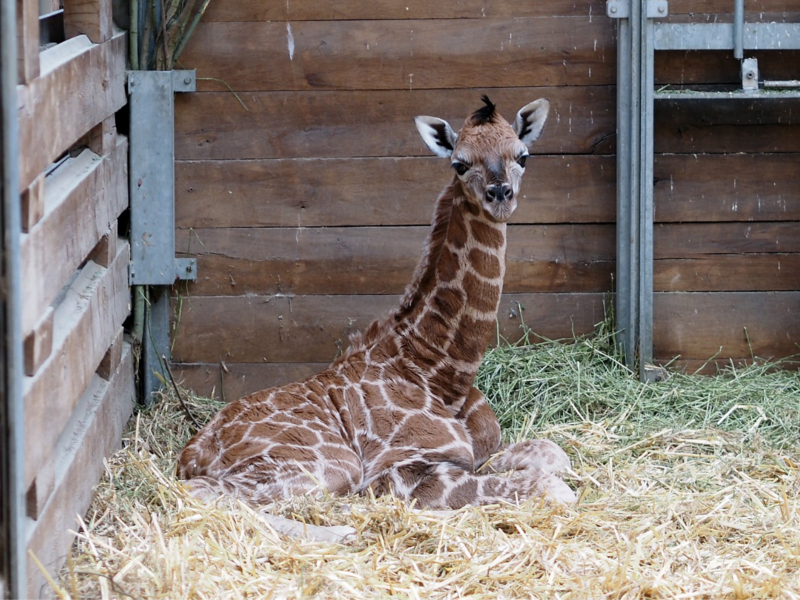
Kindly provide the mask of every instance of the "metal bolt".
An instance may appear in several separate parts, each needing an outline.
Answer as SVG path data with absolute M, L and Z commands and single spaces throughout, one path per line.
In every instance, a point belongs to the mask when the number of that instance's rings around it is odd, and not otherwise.
M 752 71 L 748 71 L 746 74 L 746 78 L 751 80 L 755 77 L 755 73 Z
M 188 76 L 184 78 L 184 83 L 188 85 L 189 84 L 191 83 L 191 77 Z
M 616 6 L 612 6 L 610 7 L 610 11 L 612 14 L 616 14 L 617 12 L 617 8 Z
M 658 12 L 663 14 L 665 12 L 665 8 L 662 3 L 658 8 Z

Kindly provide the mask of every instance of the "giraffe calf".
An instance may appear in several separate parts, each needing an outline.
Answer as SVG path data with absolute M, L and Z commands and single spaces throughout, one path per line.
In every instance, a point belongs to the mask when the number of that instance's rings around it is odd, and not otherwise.
M 565 503 L 575 502 L 575 494 L 555 473 L 569 468 L 569 457 L 551 441 L 537 440 L 502 446 L 498 420 L 481 392 L 472 384 L 495 326 L 505 271 L 507 221 L 517 206 L 520 183 L 532 143 L 540 136 L 548 116 L 549 102 L 541 98 L 522 107 L 511 125 L 496 112 L 495 105 L 484 96 L 484 106 L 471 115 L 457 134 L 445 120 L 417 116 L 416 123 L 424 142 L 434 154 L 450 159 L 454 176 L 436 201 L 432 224 L 419 264 L 398 306 L 385 319 L 374 322 L 363 334 L 352 337 L 350 346 L 330 367 L 308 380 L 251 394 L 226 406 L 188 443 L 178 459 L 178 475 L 191 483 L 198 494 L 217 490 L 260 506 L 282 498 L 323 492 L 393 494 L 427 508 L 459 508 L 463 506 L 518 501 L 541 496 Z

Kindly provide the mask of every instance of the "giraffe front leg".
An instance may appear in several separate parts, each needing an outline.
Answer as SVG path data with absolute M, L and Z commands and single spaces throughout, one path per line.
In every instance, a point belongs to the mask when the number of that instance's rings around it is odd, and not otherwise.
M 501 432 L 499 423 L 495 414 L 482 393 L 477 388 L 472 387 L 463 406 L 455 417 L 464 423 L 471 437 L 473 445 L 474 464 L 476 469 L 482 465 L 501 448 Z
M 505 446 L 500 454 L 493 457 L 486 465 L 486 470 L 491 473 L 495 473 L 511 471 L 524 471 L 528 473 L 552 474 L 570 469 L 570 460 L 566 453 L 556 444 L 549 440 L 539 439 L 537 440 L 527 440 Z
M 421 457 L 394 466 L 369 485 L 376 495 L 391 493 L 405 500 L 416 500 L 418 507 L 436 509 L 456 509 L 469 505 L 479 505 L 522 502 L 533 496 L 570 504 L 576 501 L 575 493 L 566 484 L 553 474 L 527 472 L 513 477 L 503 477 L 495 475 L 477 475 L 454 464 L 443 462 L 429 462 Z

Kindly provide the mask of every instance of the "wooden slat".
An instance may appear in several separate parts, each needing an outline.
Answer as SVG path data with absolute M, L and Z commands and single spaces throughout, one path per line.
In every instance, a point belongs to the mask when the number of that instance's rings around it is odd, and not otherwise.
M 45 178 L 44 174 L 40 174 L 21 194 L 21 214 L 22 232 L 27 233 L 40 221 L 44 214 L 45 206 L 45 197 L 44 186 Z
M 39 77 L 40 71 L 39 41 L 39 9 L 37 0 L 16 0 L 17 28 L 18 72 L 17 81 L 21 84 L 27 84 Z M 21 184 L 22 189 L 27 187 L 28 183 Z
M 44 314 L 31 332 L 25 337 L 24 344 L 24 372 L 26 376 L 33 376 L 42 364 L 50 355 L 52 351 L 53 341 L 54 317 L 54 311 L 52 307 L 48 307 Z
M 123 429 L 131 414 L 135 398 L 132 351 L 125 343 L 120 364 L 108 382 L 97 376 L 93 377 L 65 431 L 52 451 L 51 458 L 54 468 L 54 491 L 35 524 L 30 529 L 28 547 L 48 570 L 52 578 L 58 580 L 58 574 L 75 537 L 73 533 L 78 527 L 75 515 L 85 515 L 92 499 L 94 486 L 99 480 L 104 470 L 103 462 L 119 445 Z M 38 597 L 46 595 L 51 591 L 34 562 L 28 560 L 28 591 L 31 596 Z
M 120 136 L 114 152 L 102 159 L 88 150 L 68 161 L 46 179 L 45 216 L 21 241 L 22 281 L 26 301 L 23 305 L 22 316 L 23 331 L 28 332 L 44 310 L 54 299 L 65 283 L 115 222 L 128 203 L 127 160 L 127 139 Z
M 251 296 L 230 297 L 194 297 L 183 301 L 173 356 L 175 362 L 200 363 L 215 363 L 221 360 L 228 364 L 236 362 L 324 362 L 333 360 L 339 350 L 346 346 L 348 334 L 367 327 L 373 319 L 384 316 L 398 301 L 398 297 L 387 295 L 329 296 Z M 505 294 L 498 315 L 501 334 L 511 339 L 519 339 L 522 321 L 535 332 L 550 338 L 561 338 L 589 332 L 603 319 L 604 293 L 589 294 Z
M 685 291 L 693 292 L 702 291 L 791 291 L 800 288 L 800 254 L 725 254 L 685 259 L 663 259 L 654 261 L 654 291 L 674 292 Z
M 797 222 L 733 222 L 722 223 L 657 224 L 654 229 L 654 247 L 653 251 L 655 259 L 696 257 L 713 254 L 756 253 L 800 253 L 800 239 Z
M 119 33 L 103 44 L 93 44 L 83 35 L 41 52 L 41 76 L 27 86 L 19 88 L 20 176 L 20 187 L 24 188 L 53 161 L 93 127 L 120 109 L 126 102 L 124 81 L 127 33 Z
M 200 23 L 180 60 L 208 77 L 222 80 L 236 91 L 337 90 L 394 90 L 486 88 L 533 86 L 588 85 L 608 85 L 614 83 L 615 67 L 614 24 L 603 18 L 561 17 L 465 20 L 415 20 Z M 202 91 L 228 91 L 223 82 L 200 79 L 197 88 Z
M 768 292 L 762 293 L 731 292 L 727 293 L 656 293 L 654 297 L 654 356 L 663 361 L 679 355 L 683 358 L 707 359 L 719 353 L 718 358 L 738 358 L 754 356 L 764 358 L 790 356 L 798 353 L 797 343 L 800 338 L 800 292 Z
M 242 161 L 184 161 L 176 163 L 176 226 L 180 228 L 390 225 L 426 225 L 430 223 L 434 200 L 453 176 L 447 160 L 430 158 L 305 159 Z M 523 180 L 519 205 L 512 219 L 513 223 L 607 223 L 615 221 L 615 158 L 611 156 L 538 156 L 529 160 Z
M 731 101 L 723 102 L 685 101 L 657 102 L 654 132 L 654 148 L 657 153 L 762 153 L 782 152 L 795 153 L 800 152 L 800 125 L 797 113 L 787 101 Z
M 176 94 L 176 159 L 183 160 L 398 156 L 430 156 L 414 125 L 413 118 L 421 113 L 449 120 L 456 129 L 480 106 L 480 90 L 426 90 L 399 93 L 386 91 L 354 92 L 274 92 L 240 93 L 237 97 L 229 93 Z M 585 153 L 612 154 L 615 148 L 616 108 L 615 88 L 608 86 L 593 87 L 521 88 L 490 90 L 491 98 L 505 117 L 512 119 L 521 106 L 539 97 L 548 97 L 551 102 L 550 116 L 544 132 L 531 151 L 537 154 Z
M 661 87 L 670 84 L 696 85 L 701 84 L 734 84 L 741 88 L 741 69 L 739 60 L 734 58 L 732 51 L 657 51 L 655 57 L 655 85 Z M 800 57 L 800 51 L 747 51 L 747 58 L 757 58 L 762 76 L 772 80 L 784 80 L 797 78 L 796 66 Z M 786 19 L 774 18 L 752 18 L 748 17 L 748 22 L 759 20 L 774 21 L 781 21 Z M 680 20 L 694 23 L 704 21 L 695 17 Z M 800 18 L 800 13 L 796 13 L 788 22 L 797 22 Z M 716 20 L 716 15 L 708 15 L 710 20 Z
M 218 229 L 178 230 L 175 247 L 198 257 L 198 280 L 187 287 L 190 295 L 239 295 L 253 293 L 322 294 L 401 294 L 410 280 L 430 227 L 386 227 L 330 228 L 260 229 Z M 613 225 L 514 225 L 509 228 L 505 291 L 510 292 L 601 292 L 610 288 L 615 256 L 615 231 Z
M 211 2 L 203 19 L 208 22 L 247 21 L 309 21 L 399 19 L 487 19 L 507 17 L 556 16 L 580 16 L 591 15 L 596 18 L 605 14 L 605 0 L 589 0 L 585 2 L 576 2 L 572 0 L 543 0 L 523 3 L 499 0 L 490 3 L 479 0 L 462 0 L 458 2 L 430 2 L 426 0 L 410 0 L 402 2 L 391 0 L 374 0 L 370 2 L 359 0 L 342 0 L 335 2 L 321 2 L 313 0 L 293 0 L 287 4 L 283 2 L 265 2 L 258 0 L 244 0 L 237 2 Z
M 678 155 L 656 155 L 654 167 L 654 188 L 655 218 L 657 222 L 726 221 L 800 221 L 800 203 L 795 200 L 800 197 L 800 154 L 730 154 L 726 155 L 682 154 Z
M 111 38 L 113 34 L 112 5 L 111 0 L 64 0 L 64 22 L 66 37 L 70 38 L 84 34 L 94 43 L 101 43 Z
M 117 334 L 108 350 L 107 350 L 96 371 L 99 376 L 106 380 L 110 380 L 112 376 L 116 371 L 122 359 L 122 355 L 124 344 L 124 329 L 120 326 L 118 329 Z
M 231 363 L 223 366 L 219 363 L 214 364 L 177 364 L 172 367 L 177 381 L 184 387 L 199 395 L 226 401 L 233 401 L 247 394 L 267 388 L 303 380 L 323 370 L 330 363 Z
M 72 284 L 55 310 L 52 354 L 32 378 L 26 378 L 24 383 L 26 440 L 37 440 L 26 447 L 26 485 L 30 486 L 85 389 L 115 338 L 119 328 L 128 314 L 130 302 L 127 281 L 127 270 L 129 262 L 129 245 L 120 243 L 117 257 L 109 269 L 105 269 L 90 261 Z

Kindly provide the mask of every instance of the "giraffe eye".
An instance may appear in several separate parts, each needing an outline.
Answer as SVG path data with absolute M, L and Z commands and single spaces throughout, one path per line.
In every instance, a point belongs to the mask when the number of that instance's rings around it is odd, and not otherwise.
M 456 172 L 459 176 L 463 176 L 470 168 L 467 164 L 461 162 L 455 161 L 452 165 Z
M 529 155 L 525 154 L 527 155 L 523 155 L 518 158 L 517 159 L 517 163 L 524 169 L 526 165 L 526 159 L 527 159 Z

